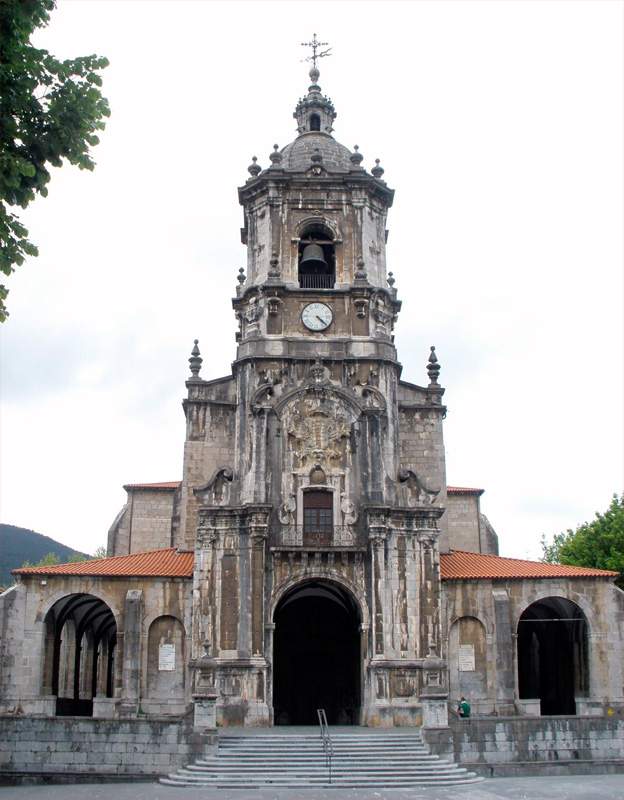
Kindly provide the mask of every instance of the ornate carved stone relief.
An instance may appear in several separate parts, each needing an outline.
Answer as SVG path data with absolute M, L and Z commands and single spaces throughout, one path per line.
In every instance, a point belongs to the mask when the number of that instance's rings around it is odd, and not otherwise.
M 293 456 L 293 468 L 298 469 L 311 468 L 317 464 L 321 465 L 325 470 L 345 465 L 348 439 L 351 431 L 351 422 L 344 404 L 335 397 L 310 394 L 295 400 L 284 414 L 285 426 L 289 439 L 289 446 Z
M 409 469 L 400 469 L 398 477 L 400 483 L 405 485 L 407 492 L 407 502 L 409 506 L 430 505 L 434 502 L 441 489 L 440 488 L 434 489 L 428 488 L 413 470 Z
M 192 490 L 199 499 L 202 505 L 215 506 L 225 506 L 230 504 L 230 500 L 231 486 L 234 476 L 232 469 L 228 467 L 219 467 L 213 474 L 208 482 Z

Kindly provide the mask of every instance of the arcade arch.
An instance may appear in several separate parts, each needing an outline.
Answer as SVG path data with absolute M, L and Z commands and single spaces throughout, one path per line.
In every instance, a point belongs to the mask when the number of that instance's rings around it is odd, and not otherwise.
M 520 699 L 539 699 L 541 712 L 545 715 L 576 714 L 575 697 L 586 696 L 589 690 L 588 627 L 585 615 L 579 606 L 568 599 L 560 597 L 545 597 L 531 604 L 523 611 L 518 623 L 518 682 Z
M 57 695 L 56 714 L 90 716 L 93 712 L 93 698 L 97 695 L 107 697 L 113 697 L 117 630 L 116 620 L 109 606 L 101 599 L 90 594 L 78 593 L 65 596 L 55 602 L 45 617 L 45 647 L 42 694 Z

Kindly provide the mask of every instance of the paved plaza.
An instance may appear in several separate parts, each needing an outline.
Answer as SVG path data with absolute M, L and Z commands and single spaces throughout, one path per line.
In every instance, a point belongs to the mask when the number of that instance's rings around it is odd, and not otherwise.
M 203 788 L 177 788 L 163 786 L 157 783 L 94 784 L 0 787 L 0 800 L 298 800 L 409 800 L 599 800 L 624 800 L 624 774 L 616 775 L 531 778 L 507 778 L 491 779 L 479 784 L 455 787 L 431 787 L 419 789 L 367 790 L 335 789 L 214 790 Z

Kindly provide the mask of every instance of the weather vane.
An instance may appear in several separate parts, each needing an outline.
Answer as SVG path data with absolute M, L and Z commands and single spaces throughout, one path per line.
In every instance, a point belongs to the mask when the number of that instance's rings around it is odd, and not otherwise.
M 304 61 L 313 61 L 313 66 L 316 70 L 316 65 L 317 59 L 332 55 L 330 51 L 332 47 L 327 47 L 327 49 L 318 53 L 317 50 L 322 47 L 326 47 L 329 43 L 325 42 L 320 42 L 317 38 L 317 34 L 314 32 L 312 41 L 301 43 L 301 46 L 307 47 L 311 47 L 313 51 L 311 56 L 301 59 Z

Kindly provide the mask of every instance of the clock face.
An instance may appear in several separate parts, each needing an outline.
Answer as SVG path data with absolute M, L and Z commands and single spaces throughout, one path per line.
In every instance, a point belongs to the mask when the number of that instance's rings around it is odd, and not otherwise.
M 333 319 L 333 313 L 330 307 L 322 303 L 310 303 L 302 310 L 301 318 L 305 326 L 312 331 L 322 331 L 328 328 Z

